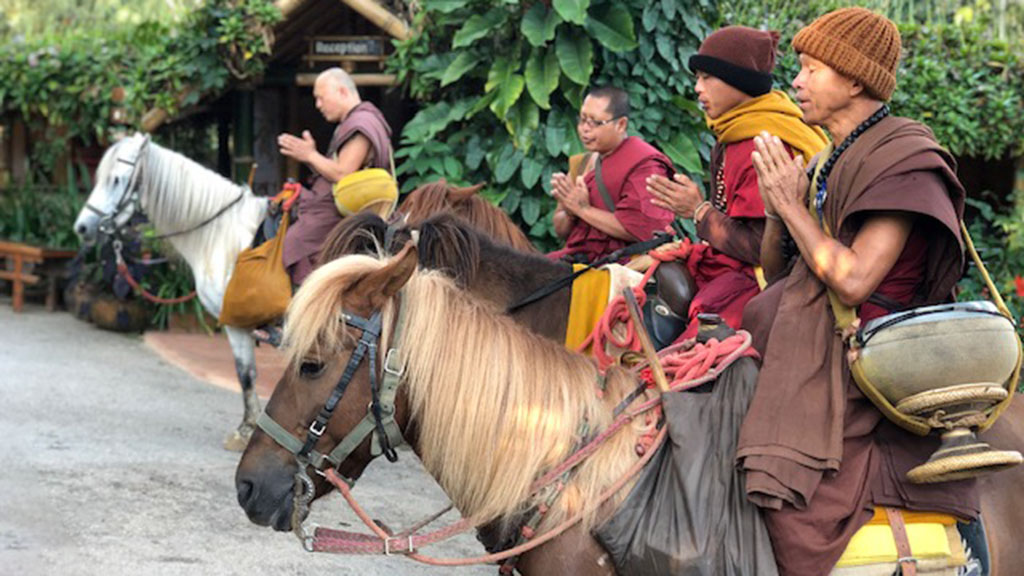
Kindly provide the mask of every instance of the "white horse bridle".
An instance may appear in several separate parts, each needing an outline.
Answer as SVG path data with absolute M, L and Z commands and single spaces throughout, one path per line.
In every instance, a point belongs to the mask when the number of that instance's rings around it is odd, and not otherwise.
M 150 142 L 150 136 L 146 134 L 142 143 L 129 158 L 119 157 L 114 162 L 126 164 L 132 167 L 129 177 L 125 179 L 117 203 L 112 212 L 109 213 L 88 202 L 85 204 L 84 208 L 96 214 L 100 217 L 97 228 L 100 233 L 107 235 L 113 235 L 118 231 L 126 226 L 136 212 L 142 211 L 138 187 L 139 168 L 143 158 L 143 153 Z

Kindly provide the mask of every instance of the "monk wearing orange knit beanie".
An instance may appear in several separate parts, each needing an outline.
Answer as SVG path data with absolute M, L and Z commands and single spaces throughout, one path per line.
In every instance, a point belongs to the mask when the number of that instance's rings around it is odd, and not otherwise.
M 926 462 L 939 445 L 937 436 L 919 437 L 890 422 L 857 387 L 847 362 L 846 330 L 837 329 L 836 318 L 859 318 L 860 326 L 900 309 L 949 302 L 965 265 L 960 227 L 965 193 L 956 176 L 955 163 L 924 124 L 890 115 L 886 104 L 895 89 L 901 43 L 897 26 L 885 17 L 862 8 L 844 8 L 822 16 L 800 31 L 792 41 L 802 66 L 792 85 L 806 122 L 826 128 L 834 141 L 806 167 L 800 156 L 793 160 L 775 134 L 756 136 L 752 160 L 768 215 L 762 241 L 761 262 L 772 284 L 748 303 L 742 320 L 763 360 L 757 386 L 740 432 L 737 453 L 748 499 L 762 508 L 781 576 L 828 575 L 839 561 L 853 537 L 882 507 L 938 512 L 962 519 L 977 519 L 981 507 L 974 479 L 918 484 L 908 481 L 907 471 Z M 907 574 L 914 570 L 909 560 L 899 567 L 894 560 L 877 570 Z M 910 558 L 909 545 L 896 541 L 899 557 Z

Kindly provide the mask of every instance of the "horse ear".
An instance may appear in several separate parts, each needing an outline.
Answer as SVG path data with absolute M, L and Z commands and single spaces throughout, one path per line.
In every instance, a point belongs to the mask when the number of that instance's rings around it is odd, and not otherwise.
M 388 299 L 394 296 L 408 282 L 418 265 L 418 251 L 414 243 L 409 241 L 398 254 L 391 258 L 385 267 L 368 275 L 360 284 L 365 283 L 370 289 L 369 297 L 374 307 L 379 307 Z
M 448 193 L 449 200 L 455 203 L 463 201 L 476 194 L 484 187 L 485 183 L 479 183 L 469 187 L 458 188 L 460 187 L 449 187 Z

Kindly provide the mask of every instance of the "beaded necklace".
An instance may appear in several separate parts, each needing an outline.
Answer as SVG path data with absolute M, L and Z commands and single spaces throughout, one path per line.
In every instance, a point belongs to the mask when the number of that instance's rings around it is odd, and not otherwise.
M 822 167 L 818 177 L 815 204 L 819 221 L 823 221 L 823 206 L 828 194 L 827 187 L 827 180 L 834 166 L 843 152 L 867 130 L 890 114 L 889 105 L 884 105 L 854 129 L 832 153 Z
M 725 189 L 724 175 L 725 161 L 725 155 L 723 151 L 722 156 L 722 161 L 715 178 L 715 193 L 711 203 L 715 208 L 724 213 L 727 207 L 727 199 Z

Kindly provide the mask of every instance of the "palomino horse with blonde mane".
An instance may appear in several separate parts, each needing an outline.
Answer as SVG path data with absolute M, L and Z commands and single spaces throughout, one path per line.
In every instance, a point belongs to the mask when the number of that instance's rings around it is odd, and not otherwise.
M 99 234 L 118 235 L 136 213 L 141 212 L 147 216 L 159 235 L 165 237 L 191 268 L 196 285 L 196 293 L 205 309 L 214 316 L 219 316 L 225 291 L 239 252 L 250 245 L 267 212 L 268 199 L 255 196 L 248 188 L 239 186 L 181 155 L 149 141 L 148 137 L 137 133 L 116 143 L 107 150 L 98 167 L 95 186 L 73 227 L 85 246 L 94 243 Z M 241 451 L 251 434 L 261 410 L 253 385 L 256 374 L 254 359 L 254 341 L 247 329 L 225 326 L 242 392 L 244 411 L 241 425 L 225 440 L 225 447 Z
M 381 354 L 389 368 L 404 367 L 394 402 L 394 424 L 466 519 L 479 526 L 518 516 L 532 500 L 531 487 L 538 476 L 564 461 L 580 440 L 581 429 L 603 430 L 611 423 L 614 407 L 636 387 L 627 370 L 613 366 L 602 379 L 591 360 L 531 332 L 460 290 L 449 278 L 433 271 L 417 271 L 417 254 L 411 245 L 389 261 L 356 254 L 325 263 L 310 276 L 291 304 L 284 336 L 291 364 L 268 403 L 265 416 L 288 432 L 302 431 L 339 387 L 345 389 L 315 449 L 327 453 L 363 420 L 382 374 L 376 363 L 359 362 L 358 342 L 374 333 L 367 323 L 379 317 Z M 641 425 L 626 425 L 578 467 L 538 528 L 539 533 L 586 509 L 584 522 L 520 559 L 519 570 L 534 574 L 611 574 L 614 570 L 602 559 L 603 551 L 587 530 L 603 512 L 586 508 L 639 460 L 634 448 L 642 435 L 652 432 Z M 253 522 L 284 531 L 292 529 L 293 487 L 298 464 L 260 425 L 240 461 L 236 475 L 239 502 Z M 339 456 L 338 472 L 354 483 L 371 458 L 371 436 L 352 445 L 352 454 Z M 327 493 L 331 486 L 314 474 L 316 496 Z
M 350 435 L 369 415 L 388 372 L 399 375 L 394 404 L 394 425 L 466 518 L 478 526 L 515 518 L 533 503 L 530 487 L 539 475 L 564 460 L 578 441 L 583 421 L 595 432 L 609 425 L 613 406 L 634 388 L 629 374 L 615 367 L 606 374 L 604 397 L 596 395 L 598 376 L 591 362 L 493 312 L 492 307 L 462 292 L 450 279 L 432 271 L 417 271 L 417 255 L 411 246 L 389 261 L 356 254 L 325 263 L 298 293 L 290 309 L 286 331 L 290 366 L 268 404 L 265 418 L 287 435 L 298 433 L 292 449 L 281 447 L 279 435 L 257 431 L 237 467 L 236 484 L 239 502 L 253 522 L 284 531 L 293 528 L 293 489 L 300 466 L 293 457 L 304 440 L 315 455 L 331 453 L 333 466 L 351 485 L 376 453 L 390 449 L 371 428 L 364 437 Z M 615 498 L 596 512 L 587 506 L 638 460 L 633 447 L 647 429 L 627 426 L 581 465 L 537 533 L 582 510 L 587 510 L 585 523 L 522 556 L 518 568 L 524 574 L 614 574 L 588 530 L 616 505 Z M 1011 574 L 1024 560 L 1024 547 L 1015 545 L 1013 536 L 1024 519 L 1016 494 L 1024 478 L 1020 467 L 979 479 L 993 574 Z M 1017 399 L 985 437 L 1002 446 L 1020 445 L 1024 436 L 1024 404 Z M 361 362 L 367 343 L 379 338 L 382 362 Z M 325 495 L 333 487 L 313 473 L 311 498 Z M 303 436 L 305 429 L 317 429 L 321 434 Z

